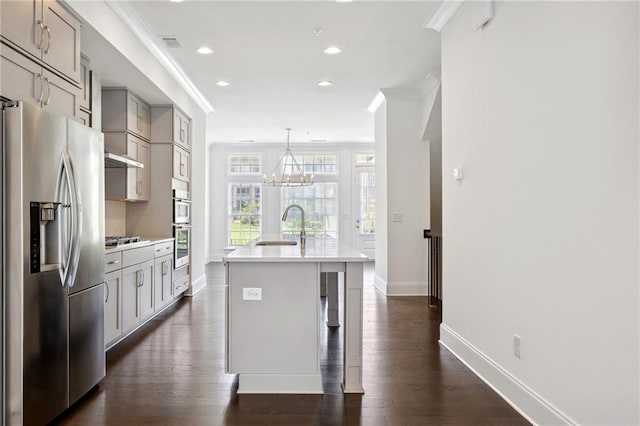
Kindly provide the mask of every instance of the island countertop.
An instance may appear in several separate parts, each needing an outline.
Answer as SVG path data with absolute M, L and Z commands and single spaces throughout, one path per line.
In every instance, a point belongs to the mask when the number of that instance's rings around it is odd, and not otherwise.
M 363 262 L 368 260 L 368 257 L 349 246 L 331 237 L 323 238 L 316 238 L 312 237 L 307 239 L 306 244 L 306 249 L 302 252 L 299 240 L 297 245 L 275 246 L 260 246 L 256 245 L 257 240 L 237 249 L 223 257 L 224 262 Z M 280 240 L 283 238 L 277 237 L 263 238 L 261 240 Z

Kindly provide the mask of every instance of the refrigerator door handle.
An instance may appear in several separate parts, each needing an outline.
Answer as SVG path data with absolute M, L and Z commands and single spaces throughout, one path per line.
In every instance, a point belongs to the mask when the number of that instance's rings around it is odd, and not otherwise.
M 82 237 L 82 206 L 69 153 L 66 150 L 63 154 L 63 165 L 67 181 L 67 186 L 69 191 L 71 208 L 71 230 L 70 234 L 71 242 L 71 250 L 64 284 L 69 287 L 73 287 L 75 283 L 75 277 L 78 269 L 80 253 L 80 244 Z

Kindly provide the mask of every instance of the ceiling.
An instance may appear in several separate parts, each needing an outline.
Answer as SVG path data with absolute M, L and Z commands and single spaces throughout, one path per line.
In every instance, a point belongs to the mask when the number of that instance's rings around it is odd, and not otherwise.
M 176 3 L 165 1 L 129 1 L 157 36 L 176 36 L 182 47 L 168 48 L 169 52 L 215 109 L 208 117 L 207 130 L 208 142 L 227 142 L 244 141 L 269 142 L 285 140 L 285 127 L 292 127 L 291 140 L 298 142 L 320 141 L 337 142 L 373 141 L 373 116 L 365 110 L 380 88 L 415 86 L 430 73 L 440 70 L 440 35 L 422 27 L 437 3 L 390 1 L 339 3 L 332 0 L 275 2 L 259 1 L 187 1 Z M 339 46 L 343 52 L 328 56 L 322 51 L 329 46 Z M 195 51 L 204 44 L 214 50 L 214 54 L 202 55 Z M 317 82 L 330 79 L 334 84 L 329 87 L 318 87 Z M 230 83 L 229 87 L 220 87 L 215 84 L 220 79 Z

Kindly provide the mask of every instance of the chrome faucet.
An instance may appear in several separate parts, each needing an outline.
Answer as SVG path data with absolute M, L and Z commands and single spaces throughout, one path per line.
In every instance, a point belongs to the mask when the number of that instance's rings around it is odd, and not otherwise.
M 300 244 L 301 250 L 305 251 L 306 245 L 306 233 L 304 223 L 304 211 L 301 205 L 296 204 L 292 204 L 285 208 L 282 218 L 282 222 L 286 221 L 288 214 L 290 209 L 294 208 L 298 208 L 301 213 L 301 223 L 300 240 Z

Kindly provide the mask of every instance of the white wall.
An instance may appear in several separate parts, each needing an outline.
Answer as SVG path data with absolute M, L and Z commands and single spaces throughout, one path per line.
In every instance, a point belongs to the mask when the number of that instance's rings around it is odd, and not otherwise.
M 443 123 L 444 315 L 440 339 L 538 424 L 569 423 L 600 425 L 635 425 L 640 422 L 639 365 L 639 160 L 638 4 L 634 2 L 495 2 L 495 18 L 484 31 L 472 31 L 472 22 L 481 12 L 483 4 L 466 1 L 442 33 Z M 523 337 L 523 359 L 513 356 L 513 334 Z M 457 184 L 450 175 L 456 165 L 464 166 L 465 180 Z
M 378 108 L 375 116 L 376 126 L 375 136 L 377 161 L 376 168 L 377 227 L 376 242 L 376 271 L 375 286 L 386 295 L 427 295 L 427 240 L 423 238 L 423 229 L 429 228 L 429 150 L 428 143 L 422 140 L 426 120 L 423 116 L 425 95 L 416 89 L 382 89 L 386 101 Z M 402 221 L 393 222 L 393 214 L 402 214 Z
M 375 167 L 376 175 L 376 225 L 375 248 L 375 287 L 385 290 L 388 279 L 388 242 L 387 187 L 387 117 L 387 104 L 385 99 L 375 112 L 374 123 L 374 128 L 376 163 Z
M 163 93 L 175 104 L 191 117 L 193 122 L 192 131 L 193 142 L 191 155 L 192 159 L 192 184 L 191 193 L 193 202 L 192 209 L 192 221 L 194 228 L 192 234 L 192 256 L 191 275 L 192 281 L 199 285 L 204 285 L 205 243 L 205 194 L 206 116 L 203 111 L 177 83 L 166 70 L 140 41 L 126 26 L 105 2 L 91 2 L 75 0 L 65 1 L 84 21 L 90 25 L 116 49 L 120 52 L 154 84 Z M 88 57 L 100 55 L 101 52 L 87 52 Z M 117 82 L 126 87 L 128 81 Z
M 207 261 L 221 261 L 225 250 L 228 246 L 228 168 L 228 156 L 237 153 L 254 153 L 262 156 L 263 173 L 270 174 L 284 152 L 285 144 L 281 143 L 212 143 L 208 149 L 209 168 L 207 177 L 209 188 L 209 219 L 208 250 Z M 375 146 L 371 143 L 296 144 L 291 143 L 293 154 L 308 152 L 318 153 L 325 152 L 338 154 L 338 212 L 339 218 L 338 229 L 339 239 L 347 244 L 352 244 L 354 224 L 352 211 L 353 205 L 352 187 L 353 181 L 354 155 L 359 152 L 373 152 Z M 281 195 L 280 188 L 263 186 L 262 197 L 262 235 L 280 235 L 281 217 L 285 206 L 281 206 Z M 323 181 L 323 177 L 317 175 L 316 182 Z

